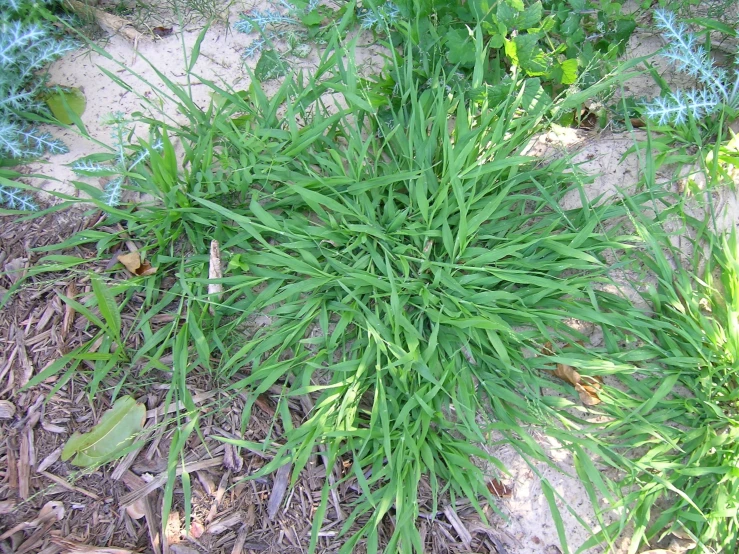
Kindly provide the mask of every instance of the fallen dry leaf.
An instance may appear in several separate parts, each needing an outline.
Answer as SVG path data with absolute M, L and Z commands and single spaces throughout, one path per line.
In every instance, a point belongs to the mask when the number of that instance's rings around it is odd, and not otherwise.
M 63 502 L 51 501 L 45 504 L 40 510 L 36 518 L 28 522 L 22 522 L 11 529 L 0 535 L 0 540 L 4 540 L 11 536 L 17 532 L 29 529 L 33 529 L 45 524 L 59 521 L 64 518 L 65 511 Z
M 195 539 L 199 539 L 205 532 L 205 528 L 203 524 L 197 520 L 192 520 L 191 522 L 189 531 L 184 535 L 191 537 Z
M 0 400 L 0 419 L 11 419 L 15 416 L 16 409 L 15 405 L 11 402 L 6 400 Z
M 75 316 L 75 309 L 69 304 L 65 302 L 65 311 L 62 324 L 61 333 L 61 337 L 65 338 L 71 329 Z M 74 298 L 77 294 L 77 289 L 74 282 L 70 282 L 67 287 L 66 292 L 66 296 L 69 298 Z
M 156 36 L 162 38 L 169 36 L 173 33 L 173 27 L 168 27 L 158 26 L 152 28 L 152 33 Z
M 156 267 L 152 267 L 150 263 L 141 259 L 139 252 L 132 252 L 127 254 L 120 254 L 117 258 L 120 263 L 124 265 L 128 271 L 134 275 L 141 276 L 147 276 L 156 273 L 157 269 Z
M 598 393 L 601 387 L 599 378 L 583 376 L 572 366 L 560 363 L 557 363 L 556 368 L 553 375 L 570 384 L 575 388 L 583 404 L 587 406 L 594 406 L 601 402 Z M 542 354 L 550 356 L 554 355 L 551 343 L 547 342 L 542 350 Z
M 503 483 L 497 479 L 493 479 L 486 485 L 491 494 L 497 497 L 504 498 L 511 497 L 514 488 Z

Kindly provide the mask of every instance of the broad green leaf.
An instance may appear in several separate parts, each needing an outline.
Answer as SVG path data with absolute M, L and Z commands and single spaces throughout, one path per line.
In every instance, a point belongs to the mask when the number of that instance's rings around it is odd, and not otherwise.
M 504 0 L 507 5 L 519 12 L 523 12 L 525 8 L 523 0 Z
M 447 56 L 448 61 L 453 64 L 468 65 L 474 64 L 475 60 L 475 51 L 471 42 L 471 38 L 466 30 L 462 29 L 452 29 L 446 34 Z
M 578 71 L 578 63 L 577 59 L 568 59 L 560 64 L 560 68 L 562 72 L 562 75 L 560 79 L 561 83 L 567 85 L 572 84 L 577 81 Z
M 76 432 L 68 440 L 62 451 L 61 460 L 66 461 L 73 457 L 72 464 L 82 467 L 93 467 L 109 461 L 115 458 L 116 454 L 132 444 L 136 436 L 142 431 L 145 420 L 146 410 L 144 405 L 136 402 L 134 398 L 129 396 L 125 396 L 118 399 L 114 404 L 112 408 L 104 413 L 99 423 L 88 432 L 83 434 Z
M 83 92 L 78 88 L 59 88 L 46 97 L 45 101 L 55 118 L 65 125 L 72 125 L 74 122 L 67 110 L 70 110 L 79 117 L 85 112 L 86 106 L 86 98 Z
M 255 78 L 260 82 L 264 82 L 276 78 L 283 76 L 287 73 L 287 65 L 281 58 L 279 53 L 274 50 L 264 50 L 255 68 L 254 73 Z
M 538 1 L 529 6 L 521 13 L 519 15 L 516 22 L 516 27 L 520 29 L 529 29 L 535 27 L 540 23 L 543 11 L 542 3 Z

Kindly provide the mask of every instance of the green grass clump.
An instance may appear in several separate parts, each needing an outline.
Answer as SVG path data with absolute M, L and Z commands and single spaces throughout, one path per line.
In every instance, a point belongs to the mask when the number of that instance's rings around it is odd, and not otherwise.
M 157 148 L 142 142 L 147 161 L 125 176 L 131 187 L 154 196 L 156 202 L 117 209 L 106 206 L 99 192 L 85 188 L 109 215 L 109 223 L 124 222 L 127 236 L 148 240 L 145 250 L 158 274 L 99 292 L 98 303 L 113 312 L 114 296 L 145 292 L 139 320 L 130 331 L 144 334 L 135 349 L 105 347 L 115 359 L 96 354 L 96 383 L 127 358 L 136 368 L 169 370 L 158 361 L 162 355 L 173 354 L 172 393 L 196 414 L 185 379 L 204 370 L 231 389 L 247 390 L 252 401 L 275 385 L 282 388 L 275 416 L 285 432 L 262 445 L 223 439 L 273 457 L 260 476 L 291 462 L 294 480 L 316 452 L 325 454 L 327 476 L 310 543 L 315 548 L 328 501 L 334 464 L 349 461 L 347 479 L 363 491 L 341 531 L 351 534 L 343 549 L 350 553 L 361 540 L 369 551 L 425 551 L 415 524 L 421 509 L 436 513 L 440 504 L 467 497 L 483 516 L 481 498 L 495 505 L 485 482 L 493 467 L 502 465 L 482 448 L 496 432 L 528 458 L 547 459 L 526 429 L 532 425 L 583 426 L 570 386 L 547 379 L 552 360 L 575 365 L 584 373 L 594 375 L 634 370 L 629 360 L 619 362 L 619 344 L 645 317 L 625 300 L 600 290 L 609 280 L 604 253 L 630 247 L 616 225 L 629 211 L 622 205 L 604 205 L 563 212 L 558 202 L 582 180 L 564 159 L 543 162 L 522 153 L 553 104 L 536 79 L 507 81 L 507 90 L 483 85 L 482 75 L 487 53 L 479 40 L 471 83 L 448 79 L 441 63 L 427 67 L 431 78 L 418 79 L 411 48 L 402 61 L 397 58 L 381 81 L 394 83 L 391 97 L 357 75 L 352 53 L 331 44 L 314 76 L 289 75 L 271 99 L 256 81 L 244 92 L 229 91 L 200 79 L 214 91 L 214 102 L 206 112 L 195 107 L 186 91 L 172 84 L 170 92 L 190 122 L 181 128 L 148 119 Z M 226 266 L 223 295 L 208 295 L 208 250 L 212 239 L 219 242 Z M 172 498 L 175 471 L 184 441 L 196 426 L 196 418 L 184 423 L 173 443 L 165 502 Z M 600 350 L 579 345 L 588 339 L 567 324 L 572 318 L 602 327 L 607 343 Z M 298 425 L 289 414 L 288 400 L 307 397 L 314 408 Z M 79 240 L 97 240 L 102 252 L 126 237 L 90 232 Z M 152 316 L 168 308 L 178 316 L 160 328 L 151 327 Z M 427 507 L 417 505 L 420 482 L 429 484 L 433 499 Z M 581 456 L 580 467 L 588 474 L 598 473 L 589 457 Z M 163 291 L 162 277 L 177 272 L 176 284 Z M 548 341 L 561 356 L 538 355 Z M 555 491 L 544 483 L 548 501 L 556 512 Z M 178 165 L 174 142 L 184 145 L 184 161 Z M 542 386 L 565 393 L 565 398 L 542 393 Z M 575 431 L 563 435 L 568 446 L 578 439 Z M 254 332 L 256 317 L 268 323 Z M 246 427 L 252 403 L 242 417 Z
M 698 545 L 696 552 L 735 552 L 739 546 L 738 490 L 739 422 L 739 246 L 735 233 L 719 237 L 704 224 L 684 215 L 681 204 L 677 203 L 659 214 L 655 222 L 640 218 L 638 225 L 645 247 L 639 256 L 649 274 L 656 276 L 657 282 L 643 294 L 654 310 L 654 334 L 651 343 L 662 371 L 639 380 L 627 381 L 631 402 L 624 400 L 614 414 L 622 432 L 611 437 L 613 449 L 625 454 L 627 475 L 622 484 L 627 492 L 622 503 L 629 508 L 628 518 L 635 523 L 632 553 L 645 540 L 653 540 L 673 531 L 690 536 Z M 664 230 L 682 220 L 681 236 L 690 250 L 674 246 L 676 236 Z

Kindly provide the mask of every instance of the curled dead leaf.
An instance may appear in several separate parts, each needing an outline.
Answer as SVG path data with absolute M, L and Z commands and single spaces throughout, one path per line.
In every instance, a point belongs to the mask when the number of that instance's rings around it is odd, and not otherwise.
M 494 496 L 502 498 L 507 498 L 511 496 L 513 491 L 513 487 L 505 484 L 497 479 L 493 478 L 489 483 L 488 481 L 487 487 L 491 494 Z
M 159 38 L 163 38 L 169 36 L 173 33 L 173 28 L 171 27 L 158 26 L 152 28 L 152 33 Z
M 157 269 L 156 267 L 152 267 L 150 263 L 141 259 L 139 252 L 133 252 L 126 254 L 119 254 L 117 258 L 120 263 L 131 273 L 138 276 L 147 276 L 156 273 Z
M 598 394 L 601 388 L 600 379 L 595 377 L 583 376 L 572 366 L 560 363 L 557 363 L 553 375 L 558 378 L 572 385 L 575 389 L 584 405 L 589 406 L 593 406 L 602 402 Z M 554 356 L 551 343 L 547 342 L 542 350 L 543 355 Z
M 11 402 L 6 400 L 0 400 L 0 419 L 11 419 L 15 416 L 16 409 L 15 405 Z

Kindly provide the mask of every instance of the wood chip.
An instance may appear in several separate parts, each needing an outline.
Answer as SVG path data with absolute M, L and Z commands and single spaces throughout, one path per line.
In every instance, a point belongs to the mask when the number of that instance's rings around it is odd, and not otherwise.
M 10 436 L 6 442 L 6 455 L 7 479 L 8 485 L 11 489 L 18 490 L 18 485 L 17 460 L 15 454 L 15 445 Z
M 57 461 L 58 461 L 62 453 L 63 447 L 59 447 L 52 452 L 38 464 L 36 470 L 38 473 L 43 472 L 47 469 Z
M 289 476 L 293 465 L 289 463 L 280 467 L 275 474 L 273 485 L 268 504 L 267 514 L 270 520 L 274 520 L 277 513 L 283 500 L 289 484 Z
M 34 371 L 33 366 L 27 354 L 25 346 L 25 334 L 23 330 L 16 327 L 15 334 L 18 362 L 21 369 L 20 375 L 18 381 L 18 385 L 21 387 L 25 386 L 29 381 L 33 375 Z
M 10 513 L 14 510 L 16 506 L 16 502 L 13 500 L 4 500 L 0 502 L 0 515 L 4 515 Z
M 470 550 L 472 541 L 472 536 L 465 526 L 452 506 L 448 504 L 443 511 L 446 517 L 456 532 L 466 549 Z
M 214 521 L 207 527 L 206 532 L 215 535 L 221 534 L 237 525 L 241 525 L 243 522 L 243 515 L 239 510 L 230 514 L 221 517 Z
M 248 530 L 246 527 L 242 527 L 239 531 L 231 551 L 231 554 L 243 554 L 245 542 L 248 534 Z
M 119 504 L 122 508 L 149 494 L 164 485 L 167 481 L 169 474 L 165 471 L 156 476 L 153 480 L 144 486 L 121 497 Z M 184 470 L 188 473 L 221 465 L 223 461 L 222 455 L 214 458 L 185 464 Z M 175 473 L 179 477 L 183 471 L 183 466 L 178 466 Z
M 240 454 L 238 447 L 229 443 L 225 443 L 224 456 L 224 467 L 236 473 L 239 473 L 243 467 L 243 459 Z
M 134 554 L 135 551 L 120 548 L 106 547 L 99 547 L 83 544 L 61 537 L 52 537 L 50 541 L 62 547 L 64 554 Z
M 219 244 L 217 240 L 212 240 L 210 246 L 209 275 L 209 280 L 213 280 L 222 279 L 223 275 L 222 266 Z M 208 283 L 208 295 L 211 302 L 220 303 L 223 291 L 223 285 L 220 283 Z M 211 304 L 209 308 L 212 316 L 215 313 L 213 304 Z
M 61 478 L 55 475 L 45 471 L 40 471 L 39 474 L 43 476 L 57 484 L 63 488 L 72 491 L 77 492 L 97 501 L 101 500 L 99 496 L 95 494 L 80 487 L 75 486 Z
M 27 425 L 21 434 L 20 441 L 20 455 L 17 463 L 18 487 L 18 493 L 21 499 L 27 500 L 30 495 L 30 477 L 32 461 L 32 455 L 33 433 L 32 429 Z

